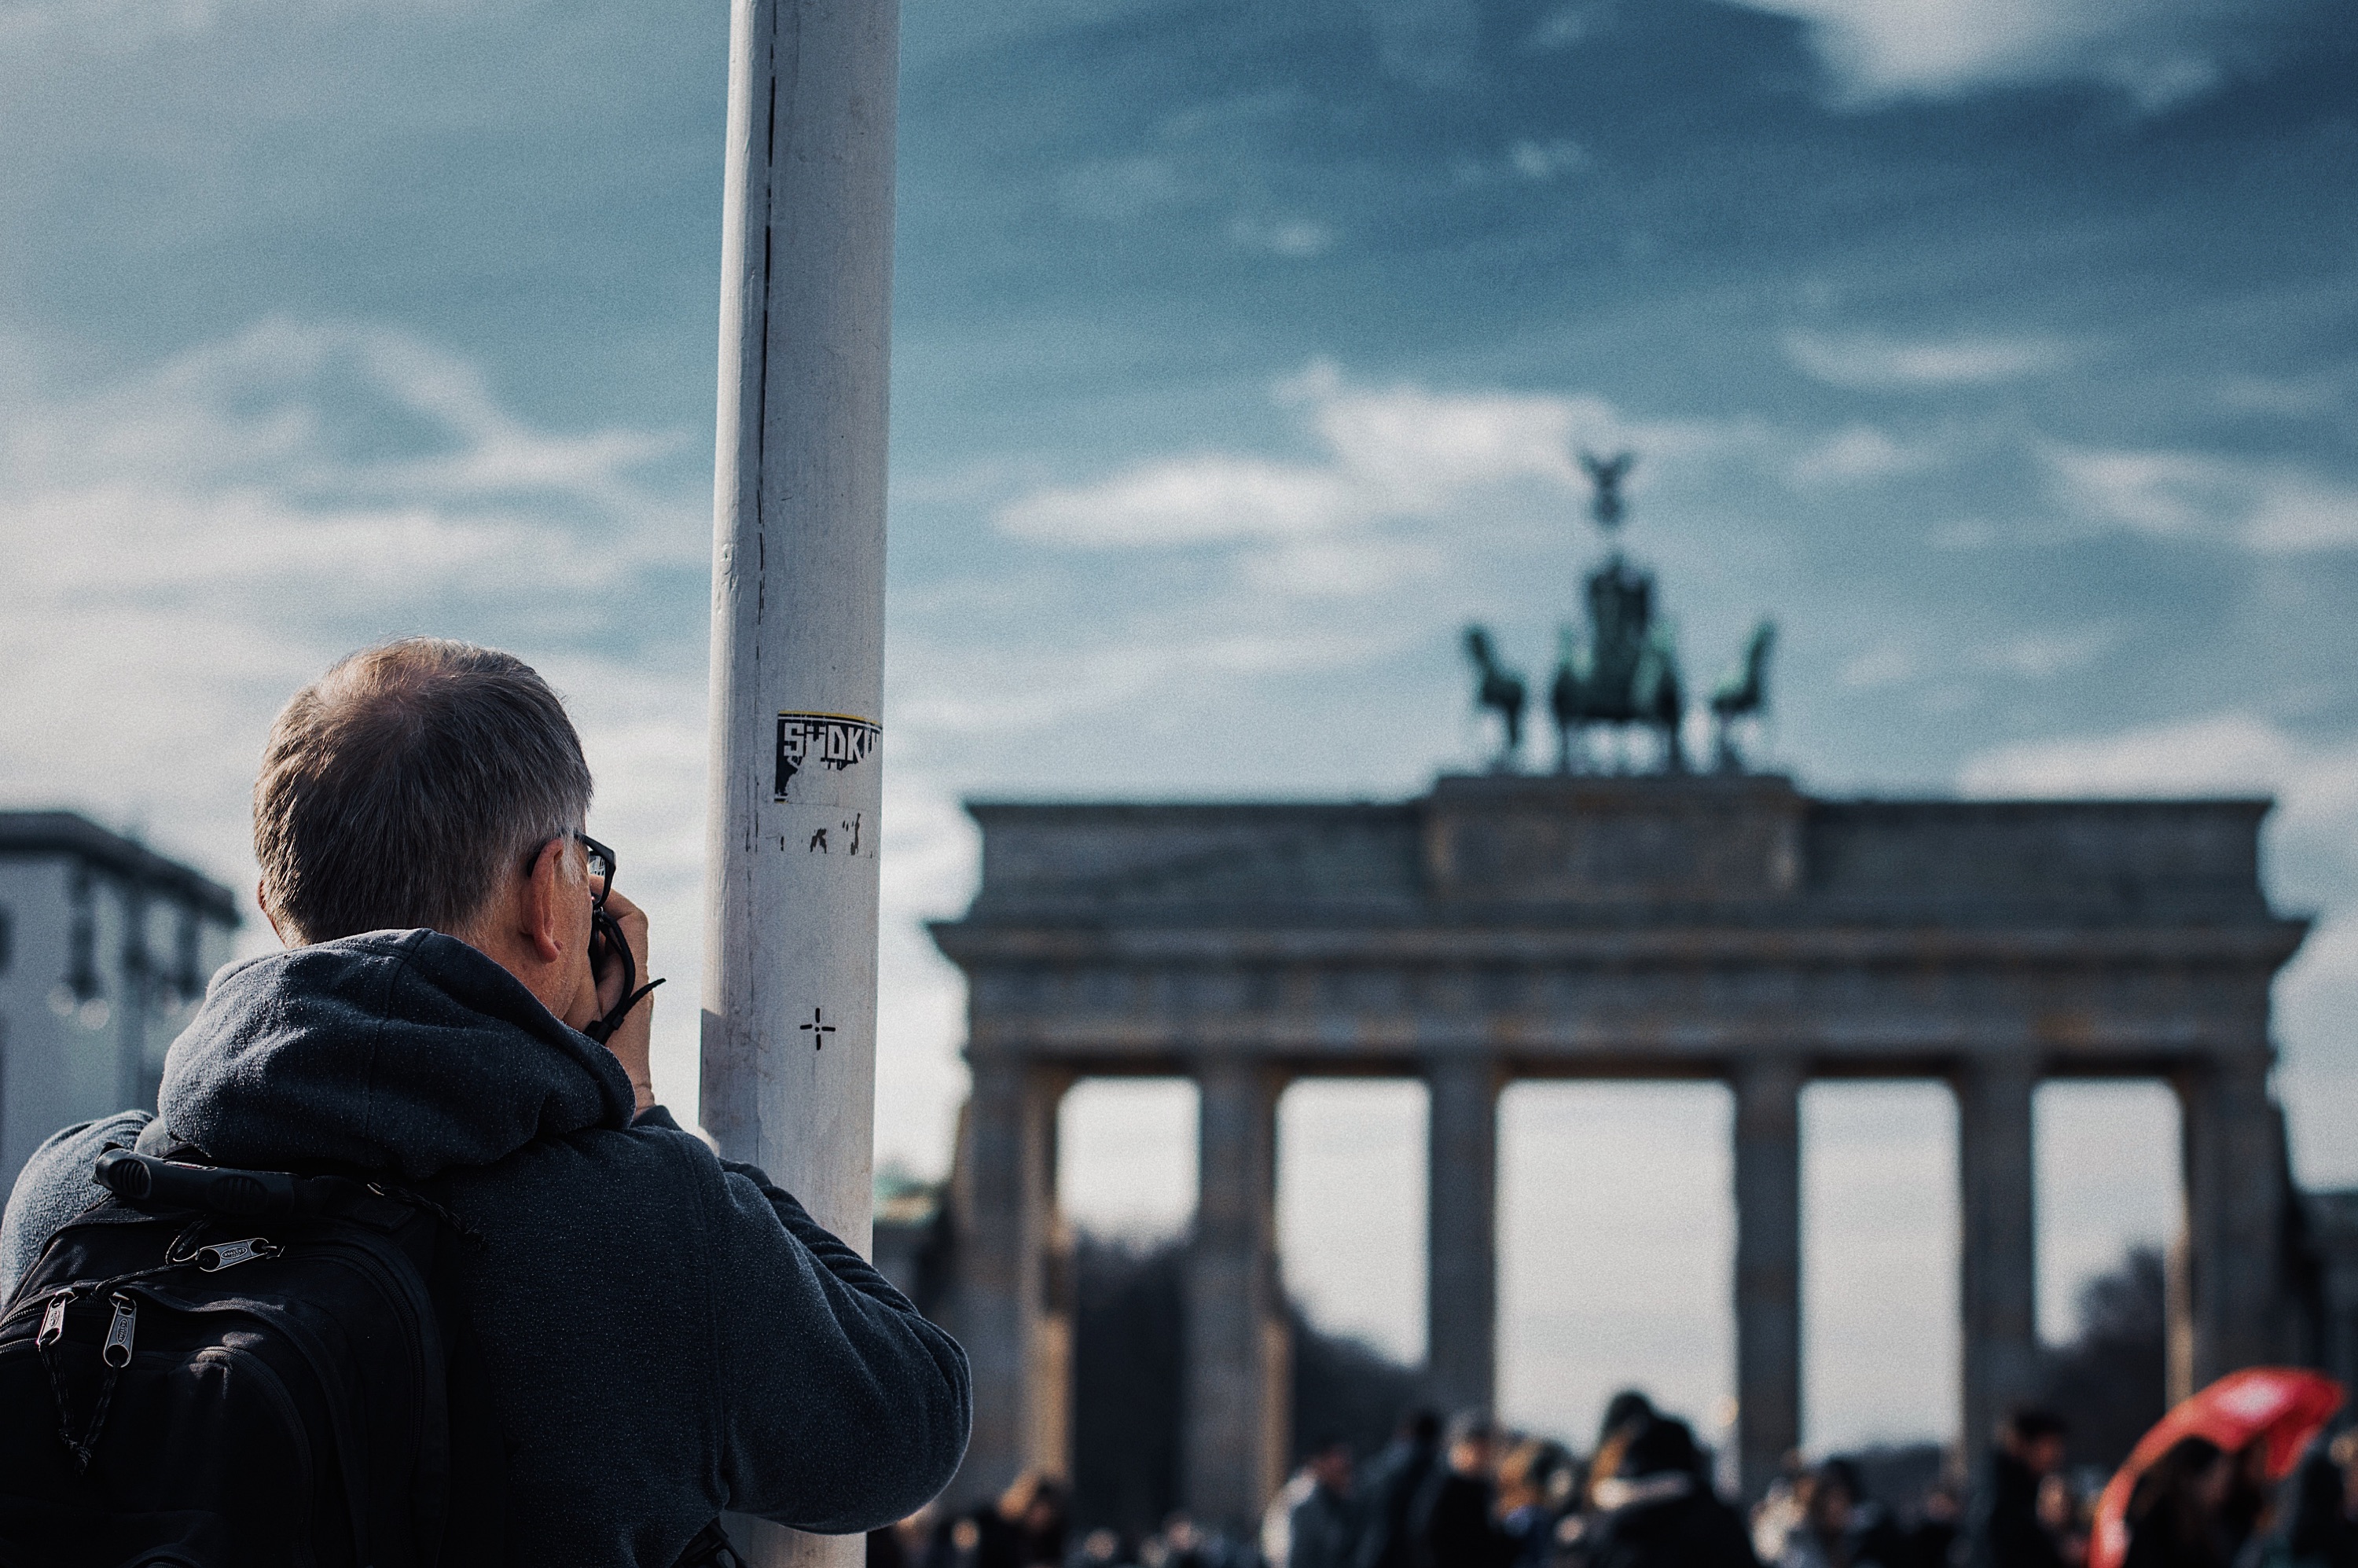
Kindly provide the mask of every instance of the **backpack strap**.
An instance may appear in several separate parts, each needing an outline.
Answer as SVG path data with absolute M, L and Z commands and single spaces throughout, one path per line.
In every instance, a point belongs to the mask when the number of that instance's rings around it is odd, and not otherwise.
M 95 1162 L 92 1179 L 124 1203 L 137 1206 L 157 1206 L 195 1210 L 231 1219 L 264 1219 L 341 1216 L 388 1230 L 410 1211 L 422 1211 L 456 1234 L 480 1246 L 481 1235 L 443 1206 L 406 1187 L 363 1173 L 244 1170 L 217 1164 L 201 1148 L 168 1134 L 148 1137 L 163 1123 L 155 1120 L 133 1147 L 109 1146 Z
M 151 1118 L 132 1147 L 136 1152 L 155 1159 L 211 1164 L 211 1158 L 197 1145 L 181 1139 L 170 1130 L 160 1117 Z
M 504 1426 L 492 1391 L 491 1373 L 476 1333 L 456 1251 L 462 1244 L 481 1246 L 477 1234 L 447 1227 L 438 1235 L 436 1265 L 428 1273 L 428 1287 L 449 1359 L 447 1390 L 449 1430 L 449 1489 L 438 1563 L 441 1568 L 507 1568 L 518 1559 L 509 1552 L 506 1524 L 508 1454 Z

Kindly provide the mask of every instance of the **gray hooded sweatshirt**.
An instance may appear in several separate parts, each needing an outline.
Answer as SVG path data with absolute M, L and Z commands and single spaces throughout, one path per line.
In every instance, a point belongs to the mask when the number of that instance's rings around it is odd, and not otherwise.
M 159 1106 L 171 1130 L 225 1165 L 268 1169 L 325 1162 L 389 1173 L 452 1209 L 485 1243 L 455 1249 L 508 1452 L 507 1538 L 519 1561 L 669 1568 L 691 1536 L 727 1509 L 825 1533 L 865 1530 L 909 1515 L 947 1483 L 961 1459 L 971 1422 L 969 1370 L 958 1346 L 754 1166 L 722 1161 L 658 1108 L 635 1117 L 628 1078 L 610 1052 L 557 1021 L 505 969 L 455 938 L 419 930 L 373 933 L 272 955 L 223 970 L 167 1059 Z M 0 1221 L 0 1298 L 13 1292 L 52 1228 L 103 1196 L 90 1173 L 105 1145 L 130 1142 L 149 1118 L 129 1112 L 58 1133 L 27 1163 Z

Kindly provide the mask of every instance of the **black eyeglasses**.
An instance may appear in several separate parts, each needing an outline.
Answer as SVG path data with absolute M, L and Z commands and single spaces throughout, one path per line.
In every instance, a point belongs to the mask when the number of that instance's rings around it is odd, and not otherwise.
M 634 989 L 637 968 L 630 946 L 606 905 L 618 865 L 615 851 L 578 830 L 571 837 L 584 848 L 592 888 L 592 930 L 589 950 L 594 972 L 609 953 L 617 956 L 622 967 L 622 1000 L 603 1016 L 586 1026 L 581 1032 L 594 1041 L 605 1044 L 636 1003 L 664 981 L 660 978 Z
M 613 850 L 581 832 L 577 832 L 572 836 L 586 850 L 588 869 L 593 883 L 592 898 L 594 906 L 601 910 L 611 886 L 616 866 L 616 857 Z

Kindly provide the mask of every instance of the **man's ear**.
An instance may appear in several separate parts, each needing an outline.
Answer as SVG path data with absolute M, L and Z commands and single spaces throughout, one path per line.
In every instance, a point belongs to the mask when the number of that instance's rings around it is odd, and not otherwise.
M 273 907 L 273 903 L 268 894 L 266 880 L 257 880 L 255 893 L 257 904 L 264 914 L 274 933 L 281 942 L 283 946 L 292 947 L 297 945 L 288 941 Z
M 565 858 L 567 839 L 554 838 L 543 846 L 528 871 L 522 901 L 520 935 L 529 943 L 535 957 L 546 964 L 565 957 L 573 925 L 567 917 L 569 876 Z

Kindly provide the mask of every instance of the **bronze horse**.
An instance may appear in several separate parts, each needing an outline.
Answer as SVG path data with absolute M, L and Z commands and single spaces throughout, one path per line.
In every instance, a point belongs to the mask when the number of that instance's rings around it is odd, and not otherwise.
M 1523 718 L 1528 694 L 1524 676 L 1506 667 L 1498 658 L 1493 640 L 1486 628 L 1476 624 L 1466 627 L 1463 637 L 1466 653 L 1477 670 L 1476 707 L 1497 713 L 1503 723 L 1503 745 L 1492 763 L 1492 772 L 1504 773 L 1514 772 L 1520 754 Z
M 1714 719 L 1714 768 L 1720 773 L 1743 772 L 1743 761 L 1734 743 L 1732 730 L 1736 719 L 1764 711 L 1768 702 L 1767 668 L 1776 638 L 1776 623 L 1765 618 L 1757 624 L 1748 639 L 1737 667 L 1723 676 L 1709 697 L 1709 708 Z

